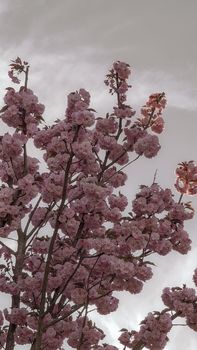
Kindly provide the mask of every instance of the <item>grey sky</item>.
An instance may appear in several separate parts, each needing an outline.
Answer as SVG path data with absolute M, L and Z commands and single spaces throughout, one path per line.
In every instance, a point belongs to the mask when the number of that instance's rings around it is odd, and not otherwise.
M 92 94 L 92 106 L 101 114 L 112 110 L 113 101 L 106 91 L 103 82 L 104 76 L 114 60 L 118 59 L 129 63 L 133 69 L 131 83 L 133 88 L 129 96 L 131 105 L 140 107 L 151 93 L 165 91 L 168 99 L 168 106 L 165 114 L 166 129 L 161 138 L 162 149 L 159 156 L 152 160 L 141 160 L 128 169 L 129 179 L 124 191 L 131 194 L 130 200 L 141 183 L 150 184 L 156 169 L 158 169 L 158 182 L 163 186 L 172 187 L 174 180 L 174 170 L 178 162 L 192 159 L 197 161 L 196 153 L 197 145 L 197 53 L 196 44 L 197 22 L 197 0 L 191 0 L 82 0 L 33 0 L 0 0 L 0 84 L 1 88 L 0 95 L 3 96 L 4 89 L 9 83 L 6 73 L 9 60 L 19 56 L 31 64 L 29 85 L 35 92 L 46 106 L 45 118 L 47 122 L 63 117 L 66 104 L 66 94 L 81 87 L 88 89 Z M 114 340 L 118 335 L 117 330 L 125 326 L 133 327 L 150 311 L 160 308 L 160 292 L 166 285 L 180 284 L 191 281 L 193 268 L 197 266 L 197 245 L 196 230 L 197 218 L 187 225 L 193 240 L 193 250 L 186 256 L 173 254 L 167 258 L 158 259 L 154 278 L 145 287 L 143 293 L 138 296 L 124 295 L 121 299 L 120 311 L 99 321 L 109 329 L 109 339 Z M 184 327 L 174 327 L 170 342 L 166 349 L 193 350 L 197 348 L 197 335 Z M 196 198 L 194 204 L 197 209 Z

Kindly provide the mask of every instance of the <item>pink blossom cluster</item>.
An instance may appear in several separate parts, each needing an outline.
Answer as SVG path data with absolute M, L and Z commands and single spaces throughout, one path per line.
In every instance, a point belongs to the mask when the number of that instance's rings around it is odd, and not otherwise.
M 12 232 L 18 228 L 22 219 L 28 211 L 23 207 L 23 204 L 17 205 L 17 199 L 19 198 L 20 194 L 19 190 L 10 188 L 2 185 L 0 192 L 0 235 L 4 237 L 5 237 L 11 232 Z
M 7 88 L 7 92 L 4 98 L 5 106 L 1 110 L 2 114 L 1 115 L 2 120 L 9 126 L 22 131 L 26 136 L 30 137 L 35 134 L 37 130 L 37 126 L 42 119 L 42 115 L 44 111 L 44 105 L 39 103 L 36 95 L 34 95 L 33 91 L 22 86 L 18 92 L 13 88 Z
M 197 193 L 197 167 L 194 163 L 194 161 L 190 161 L 188 162 L 184 162 L 180 163 L 176 170 L 177 179 L 175 185 L 176 189 L 181 193 L 186 193 L 190 195 L 193 195 Z
M 168 341 L 167 333 L 171 330 L 172 324 L 171 317 L 169 313 L 165 312 L 166 313 L 149 313 L 147 317 L 141 322 L 141 326 L 139 332 L 132 331 L 130 332 L 124 329 L 119 339 L 120 343 L 131 349 L 137 349 L 145 347 L 148 349 L 155 349 L 160 350 L 164 349 Z
M 168 340 L 167 334 L 171 329 L 173 325 L 172 321 L 179 317 L 186 319 L 186 324 L 195 331 L 197 331 L 197 296 L 195 288 L 188 288 L 185 284 L 181 289 L 180 287 L 166 288 L 164 289 L 162 295 L 162 299 L 164 303 L 167 308 L 160 312 L 149 313 L 147 317 L 141 322 L 141 326 L 139 331 L 129 331 L 126 329 L 121 330 L 121 335 L 119 338 L 120 343 L 126 347 L 135 350 L 142 349 L 144 346 L 148 349 L 157 349 L 159 350 L 164 348 Z M 197 285 L 197 278 L 196 280 L 197 269 L 195 269 L 193 279 L 196 287 Z
M 150 96 L 148 101 L 144 107 L 141 110 L 143 117 L 138 119 L 129 129 L 128 127 L 131 122 L 130 118 L 136 113 L 131 108 L 131 107 L 125 104 L 126 98 L 126 92 L 130 86 L 126 82 L 130 74 L 129 66 L 119 61 L 114 64 L 113 68 L 107 76 L 106 85 L 110 85 L 110 93 L 116 93 L 118 98 L 118 107 L 114 107 L 114 115 L 120 119 L 123 118 L 127 120 L 125 131 L 127 142 L 122 147 L 123 154 L 127 155 L 125 151 L 134 151 L 139 155 L 143 155 L 148 158 L 156 156 L 160 148 L 158 136 L 147 133 L 146 129 L 150 127 L 153 132 L 160 133 L 163 131 L 164 123 L 162 116 L 162 112 L 166 105 L 166 101 L 164 93 L 160 94 L 154 94 Z M 114 153 L 118 155 L 117 148 L 114 137 L 104 136 L 101 145 L 102 149 L 110 150 L 114 147 Z M 128 157 L 123 160 L 120 157 L 121 165 L 128 163 Z M 122 85 L 126 88 L 121 90 Z
M 131 73 L 130 66 L 127 64 L 123 62 L 118 61 L 113 64 L 113 68 L 110 71 L 106 76 L 105 84 L 109 87 L 109 91 L 112 95 L 116 93 L 118 101 L 118 106 L 114 108 L 114 115 L 119 118 L 129 118 L 135 115 L 135 111 L 128 105 L 125 104 L 126 98 L 127 100 L 126 94 L 131 85 L 128 85 L 127 81 Z
M 163 109 L 164 109 L 166 105 L 166 101 L 165 94 L 163 93 L 157 93 L 149 96 L 149 100 L 146 103 L 141 109 L 141 111 L 142 117 L 138 119 L 137 124 L 141 126 L 145 129 L 149 128 L 150 127 L 152 131 L 159 134 L 163 131 L 164 125 L 164 120 L 162 116 Z
M 89 311 L 95 309 L 100 315 L 106 315 L 118 309 L 119 300 L 116 291 L 127 291 L 133 294 L 140 293 L 145 283 L 153 277 L 151 254 L 167 255 L 172 249 L 184 255 L 190 250 L 191 241 L 184 227 L 184 221 L 193 218 L 194 212 L 190 204 L 181 202 L 182 196 L 177 202 L 170 189 L 162 189 L 156 182 L 149 186 L 142 185 L 131 203 L 118 189 L 126 183 L 127 175 L 122 169 L 129 164 L 134 151 L 137 155 L 136 159 L 143 155 L 148 158 L 155 157 L 160 148 L 159 139 L 153 132 L 159 133 L 163 130 L 162 113 L 166 103 L 164 94 L 152 94 L 142 110 L 142 119 L 133 122 L 134 111 L 126 102 L 130 66 L 120 61 L 115 62 L 105 82 L 109 87 L 111 93 L 116 94 L 117 102 L 111 114 L 97 118 L 95 110 L 90 107 L 90 94 L 84 88 L 69 94 L 64 120 L 56 120 L 52 126 L 40 127 L 44 107 L 33 92 L 27 88 L 29 67 L 25 63 L 18 59 L 13 63 L 10 75 L 13 81 L 16 73 L 25 73 L 25 86 L 16 91 L 9 87 L 4 98 L 5 105 L 1 111 L 1 118 L 10 127 L 15 129 L 13 133 L 0 136 L 0 177 L 2 183 L 0 189 L 0 236 L 10 238 L 13 233 L 17 238 L 17 245 L 15 251 L 4 244 L 0 250 L 0 255 L 3 262 L 0 266 L 0 291 L 11 295 L 13 307 L 0 314 L 0 341 L 7 344 L 9 350 L 14 350 L 14 342 L 21 345 L 27 344 L 31 345 L 31 350 L 45 349 L 56 350 L 62 347 L 65 339 L 71 347 L 81 350 L 118 350 L 113 346 L 102 343 L 105 335 L 89 318 Z M 122 333 L 120 340 L 124 345 L 131 348 L 140 341 L 151 349 L 163 349 L 167 340 L 167 333 L 171 327 L 171 320 L 168 313 L 162 313 L 158 315 L 149 314 L 138 333 Z M 187 180 L 187 193 L 196 194 L 196 166 L 190 161 L 185 169 L 179 169 L 178 176 Z M 184 301 L 181 295 L 178 305 L 171 302 L 171 291 L 167 291 L 169 308 L 187 316 L 188 325 L 195 330 L 196 310 L 186 314 Z M 38 159 L 29 156 L 28 142 L 31 138 L 36 148 L 41 150 L 46 167 L 45 171 L 40 170 Z M 6 321 L 9 327 L 3 328 Z
M 153 135 L 147 134 L 145 137 L 141 138 L 135 143 L 134 148 L 135 152 L 140 155 L 144 154 L 143 155 L 148 158 L 152 158 L 152 157 L 156 156 L 161 147 L 160 146 L 158 137 L 155 135 Z
M 26 322 L 27 312 L 25 308 L 12 308 L 10 314 L 6 308 L 4 311 L 4 315 L 6 320 L 14 324 L 21 325 L 25 325 Z
M 183 286 L 183 288 L 178 287 L 172 288 L 166 288 L 163 290 L 162 297 L 163 303 L 171 309 L 169 310 L 175 311 L 179 317 L 185 317 L 187 325 L 194 330 L 197 331 L 197 295 L 195 289 L 191 288 L 187 288 L 186 286 Z

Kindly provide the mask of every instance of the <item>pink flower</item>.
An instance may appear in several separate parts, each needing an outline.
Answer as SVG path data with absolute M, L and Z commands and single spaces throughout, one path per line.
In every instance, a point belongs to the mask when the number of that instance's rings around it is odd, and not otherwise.
M 145 157 L 150 158 L 151 158 L 157 155 L 158 152 L 161 147 L 159 143 L 159 140 L 157 136 L 148 134 L 148 135 L 137 140 L 137 141 L 134 146 L 134 149 L 136 153 L 140 155 L 144 154 Z
M 27 312 L 25 308 L 12 308 L 10 313 L 9 314 L 7 309 L 4 310 L 4 314 L 6 319 L 7 320 L 12 323 L 18 325 L 24 325 L 26 322 Z
M 110 117 L 107 119 L 101 118 L 97 118 L 96 129 L 99 133 L 100 132 L 104 134 L 108 134 L 110 133 L 114 134 L 117 130 L 118 126 L 118 123 L 116 122 L 114 117 Z
M 193 195 L 197 193 L 197 165 L 196 167 L 193 161 L 188 161 L 190 162 L 184 162 L 180 163 L 178 168 L 176 170 L 177 179 L 175 185 L 176 189 L 180 192 L 182 193 L 186 193 L 190 195 Z
M 156 133 L 160 134 L 163 131 L 164 127 L 164 119 L 161 117 L 159 117 L 155 119 L 151 127 L 151 130 L 155 132 Z
M 168 340 L 167 334 L 170 330 L 172 326 L 172 324 L 170 314 L 166 313 L 158 315 L 157 317 L 150 313 L 148 315 L 142 323 L 142 325 L 139 332 L 133 332 L 133 342 L 130 344 L 135 345 L 138 341 L 142 341 L 147 348 L 150 349 L 156 349 L 160 350 L 164 349 L 166 344 Z
M 119 300 L 116 298 L 112 296 L 106 296 L 101 299 L 99 299 L 95 301 L 97 308 L 98 313 L 103 315 L 108 314 L 111 312 L 115 311 L 118 307 Z
M 11 79 L 13 83 L 19 84 L 20 82 L 21 81 L 17 78 L 19 77 L 14 76 L 14 74 L 13 70 L 10 70 L 8 73 L 8 75 Z
M 73 123 L 77 124 L 78 125 L 82 125 L 86 127 L 89 127 L 93 125 L 95 120 L 94 114 L 86 110 L 84 111 L 80 111 L 74 112 L 72 113 L 72 117 Z
M 116 71 L 119 77 L 120 78 L 124 80 L 124 79 L 128 79 L 129 76 L 131 72 L 130 69 L 129 65 L 123 62 L 118 61 L 113 64 L 113 67 L 115 71 Z
M 31 221 L 33 226 L 38 226 L 41 222 L 42 221 L 43 221 L 45 217 L 46 219 L 47 209 L 47 208 L 42 207 L 41 209 L 41 207 L 37 209 L 34 212 L 32 218 L 31 216 Z
M 86 302 L 87 296 L 88 295 L 86 290 L 82 288 L 76 288 L 72 291 L 71 296 L 72 300 L 77 304 L 84 304 Z
M 89 141 L 85 141 L 80 143 L 77 142 L 73 143 L 73 149 L 75 156 L 79 159 L 93 158 L 94 160 L 94 156 L 92 152 L 92 147 Z
M 111 208 L 115 208 L 116 207 L 120 209 L 122 211 L 124 211 L 127 205 L 128 205 L 128 201 L 126 197 L 127 196 L 125 196 L 120 193 L 119 192 L 119 196 L 117 196 L 113 194 L 108 197 L 108 200 Z
M 122 345 L 127 346 L 125 347 L 130 347 L 131 345 L 131 340 L 130 342 L 131 334 L 126 330 L 124 331 L 122 331 L 121 335 L 118 339 Z
M 34 333 L 29 328 L 22 326 L 24 327 L 19 327 L 19 325 L 16 329 L 15 336 L 16 343 L 21 345 L 28 344 L 32 344 L 34 337 Z

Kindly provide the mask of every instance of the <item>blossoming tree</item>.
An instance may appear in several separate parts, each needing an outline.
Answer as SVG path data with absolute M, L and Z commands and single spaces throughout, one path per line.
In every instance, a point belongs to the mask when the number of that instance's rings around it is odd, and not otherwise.
M 117 97 L 117 103 L 112 113 L 107 113 L 105 117 L 97 117 L 95 112 L 90 106 L 90 95 L 84 88 L 69 94 L 65 118 L 58 120 L 51 126 L 42 126 L 44 107 L 28 87 L 29 65 L 18 58 L 10 64 L 9 76 L 15 84 L 20 84 L 18 76 L 24 74 L 24 85 L 17 90 L 8 87 L 4 99 L 4 105 L 0 112 L 1 120 L 12 130 L 0 137 L 0 254 L 1 258 L 0 273 L 0 292 L 9 294 L 11 302 L 10 307 L 0 311 L 0 349 L 13 350 L 19 344 L 28 346 L 32 350 L 50 350 L 63 349 L 64 343 L 77 350 L 114 350 L 119 349 L 104 342 L 105 333 L 91 320 L 90 311 L 94 308 L 101 316 L 117 310 L 119 301 L 114 291 L 127 291 L 132 294 L 140 293 L 145 282 L 153 276 L 151 254 L 167 255 L 173 250 L 185 255 L 190 249 L 191 241 L 184 227 L 184 221 L 193 218 L 194 211 L 190 203 L 183 203 L 183 194 L 197 194 L 197 167 L 192 160 L 178 165 L 177 172 L 176 190 L 181 194 L 177 202 L 170 189 L 163 189 L 154 181 L 150 186 L 142 185 L 132 201 L 120 193 L 120 187 L 125 185 L 127 178 L 124 168 L 141 157 L 151 158 L 157 155 L 160 148 L 158 135 L 163 131 L 164 123 L 162 113 L 166 104 L 165 93 L 158 93 L 151 95 L 143 107 L 138 118 L 134 117 L 135 113 L 127 102 L 126 95 L 129 88 L 128 81 L 130 70 L 129 65 L 121 62 L 115 62 L 106 77 L 105 83 L 109 88 L 109 92 Z M 120 339 L 120 349 L 164 349 L 168 339 L 167 335 L 173 325 L 173 320 L 177 317 L 183 317 L 190 328 L 197 332 L 197 302 L 196 289 L 184 287 L 165 288 L 162 297 L 165 307 L 163 311 L 149 313 L 143 321 L 138 331 L 122 329 Z M 42 150 L 47 171 L 40 171 L 39 160 L 31 156 L 33 146 L 28 146 L 31 139 L 35 147 Z M 16 239 L 15 250 L 9 243 L 9 239 Z M 197 269 L 193 278 L 197 286 Z

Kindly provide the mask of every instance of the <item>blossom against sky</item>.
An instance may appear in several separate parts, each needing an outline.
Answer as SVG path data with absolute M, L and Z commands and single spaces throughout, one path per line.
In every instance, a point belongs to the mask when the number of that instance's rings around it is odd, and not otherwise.
M 197 76 L 196 72 L 197 52 L 195 43 L 197 26 L 196 22 L 197 4 L 196 0 L 168 0 L 164 1 L 152 0 L 125 0 L 121 2 L 116 0 L 64 0 L 37 0 L 33 1 L 17 0 L 8 0 L 0 3 L 1 57 L 0 70 L 1 88 L 0 95 L 3 96 L 5 88 L 9 83 L 6 71 L 10 60 L 19 56 L 31 64 L 29 84 L 46 106 L 45 119 L 47 123 L 59 118 L 63 118 L 66 105 L 66 94 L 82 87 L 90 91 L 92 98 L 92 106 L 100 114 L 112 111 L 113 99 L 109 96 L 103 82 L 107 70 L 115 60 L 127 61 L 132 68 L 130 99 L 129 103 L 138 110 L 151 93 L 165 91 L 168 102 L 165 118 L 166 125 L 161 140 L 162 148 L 159 155 L 151 161 L 142 159 L 128 169 L 129 180 L 124 190 L 132 201 L 139 184 L 150 185 L 157 168 L 157 181 L 163 186 L 172 187 L 175 180 L 175 167 L 181 161 L 196 160 L 197 140 L 196 136 L 197 124 L 196 112 Z M 137 296 L 125 295 L 121 297 L 120 311 L 101 320 L 109 330 L 110 339 L 116 338 L 118 329 L 124 327 L 134 327 L 148 312 L 161 307 L 160 294 L 164 287 L 189 282 L 196 264 L 197 243 L 196 234 L 197 219 L 188 225 L 193 241 L 193 250 L 186 256 L 171 255 L 168 259 L 157 259 L 154 278 L 145 287 L 143 293 Z M 174 327 L 171 341 L 167 347 L 168 350 L 178 348 L 182 350 L 186 348 L 193 350 L 197 342 L 195 333 L 184 328 Z M 193 203 L 197 208 L 197 199 Z

